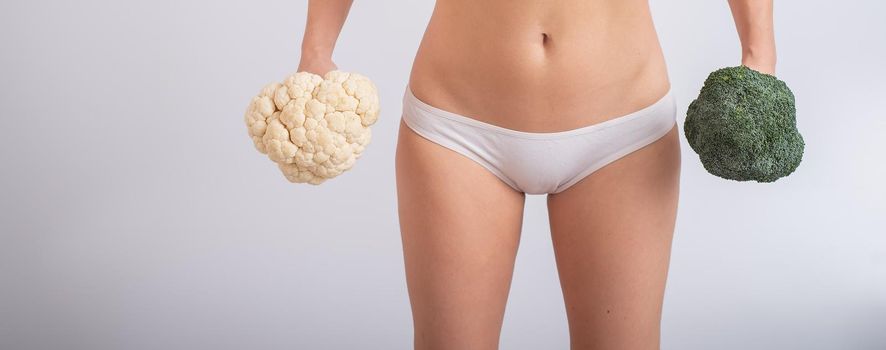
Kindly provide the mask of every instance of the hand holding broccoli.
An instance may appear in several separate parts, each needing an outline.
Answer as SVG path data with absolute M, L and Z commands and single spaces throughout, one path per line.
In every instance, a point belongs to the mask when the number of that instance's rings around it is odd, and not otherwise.
M 801 161 L 805 145 L 803 139 L 796 126 L 795 96 L 785 83 L 772 75 L 759 72 L 744 65 L 734 67 L 728 67 L 716 70 L 707 77 L 697 99 L 689 105 L 684 125 L 684 133 L 691 148 L 698 154 L 703 165 L 708 172 L 722 178 L 739 181 L 772 182 L 793 172 Z
M 741 65 L 745 66 L 754 70 L 758 72 L 771 75 L 775 75 L 776 63 L 776 59 L 774 54 L 768 55 L 759 55 L 761 56 L 746 54 L 742 56 Z

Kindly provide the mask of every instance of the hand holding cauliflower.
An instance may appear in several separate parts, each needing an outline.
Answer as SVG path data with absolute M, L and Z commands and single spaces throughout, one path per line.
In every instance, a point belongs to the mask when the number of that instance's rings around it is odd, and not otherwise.
M 371 125 L 376 122 L 380 109 L 377 88 L 368 78 L 359 74 L 333 70 L 322 76 L 308 72 L 298 72 L 284 79 L 282 83 L 276 82 L 266 85 L 250 102 L 245 114 L 245 122 L 256 149 L 275 162 L 290 182 L 318 185 L 350 169 L 371 140 Z

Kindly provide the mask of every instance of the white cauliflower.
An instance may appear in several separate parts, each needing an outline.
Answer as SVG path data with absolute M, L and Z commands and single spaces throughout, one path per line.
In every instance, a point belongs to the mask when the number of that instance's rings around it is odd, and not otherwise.
M 308 72 L 298 72 L 289 76 L 281 83 L 275 82 L 267 85 L 251 100 L 245 114 L 245 121 L 256 148 L 276 163 L 290 182 L 318 185 L 350 169 L 360 156 L 371 139 L 371 125 L 376 122 L 380 107 L 376 86 L 366 77 L 359 74 L 333 70 L 322 76 Z

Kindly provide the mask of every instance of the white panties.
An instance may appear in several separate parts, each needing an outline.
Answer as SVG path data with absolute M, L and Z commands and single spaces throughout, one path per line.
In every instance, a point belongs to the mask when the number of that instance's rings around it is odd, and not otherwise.
M 565 131 L 545 133 L 525 132 L 502 127 L 436 108 L 418 99 L 407 85 L 403 100 L 402 118 L 411 129 L 426 139 L 459 153 L 480 164 L 517 191 L 532 194 L 558 193 L 563 191 L 600 168 L 663 137 L 676 124 L 676 103 L 670 90 L 658 101 L 637 111 L 599 123 Z

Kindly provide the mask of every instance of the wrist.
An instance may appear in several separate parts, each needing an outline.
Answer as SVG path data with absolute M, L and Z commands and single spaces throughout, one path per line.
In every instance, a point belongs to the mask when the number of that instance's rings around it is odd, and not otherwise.
M 746 46 L 742 46 L 742 58 L 745 59 L 757 61 L 769 61 L 774 62 L 776 58 L 776 51 L 774 45 L 755 45 L 753 46 L 750 45 Z
M 333 47 L 326 45 L 315 45 L 308 43 L 304 43 L 301 47 L 301 57 L 304 59 L 308 59 L 331 60 L 332 57 Z
M 764 48 L 743 48 L 741 63 L 744 65 L 763 73 L 774 75 L 775 71 L 776 61 L 777 61 L 774 47 L 768 47 Z

